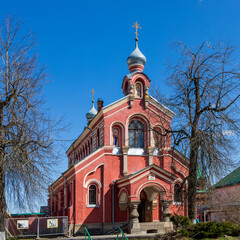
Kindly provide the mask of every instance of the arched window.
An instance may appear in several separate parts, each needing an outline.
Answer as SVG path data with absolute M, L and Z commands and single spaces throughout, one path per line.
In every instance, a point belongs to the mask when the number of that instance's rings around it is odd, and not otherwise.
M 92 184 L 92 185 L 89 186 L 89 205 L 96 205 L 97 201 L 97 190 L 96 186 Z
M 100 136 L 99 127 L 97 130 L 96 143 L 97 148 L 101 147 L 100 146 Z
M 85 158 L 83 156 L 83 149 L 81 147 L 81 159 Z
M 86 153 L 85 146 L 83 146 L 83 158 L 87 157 L 86 156 Z
M 155 148 L 160 148 L 160 137 L 159 133 L 158 133 L 154 131 L 153 135 L 154 137 L 154 144 Z
M 134 120 L 130 122 L 129 127 L 129 145 L 130 147 L 139 148 L 143 148 L 144 146 L 144 126 L 141 122 L 137 120 Z
M 181 188 L 180 183 L 179 185 L 178 183 L 174 185 L 174 202 L 177 203 L 181 203 L 182 201 Z
M 119 146 L 119 129 L 116 127 L 114 127 L 112 133 L 113 131 L 113 145 L 117 147 Z
M 88 154 L 87 142 L 86 144 L 85 142 L 85 156 L 89 155 Z
M 163 147 L 162 136 L 162 130 L 158 128 L 154 128 L 153 131 L 154 144 L 155 148 L 159 148 L 159 149 Z
M 92 153 L 91 152 L 90 146 L 90 142 L 88 140 L 88 154 Z
M 91 136 L 90 143 L 90 148 L 91 154 L 93 152 L 92 139 L 92 138 Z
M 142 95 L 141 84 L 140 83 L 136 83 L 135 90 L 136 88 L 136 97 L 140 97 L 141 99 Z

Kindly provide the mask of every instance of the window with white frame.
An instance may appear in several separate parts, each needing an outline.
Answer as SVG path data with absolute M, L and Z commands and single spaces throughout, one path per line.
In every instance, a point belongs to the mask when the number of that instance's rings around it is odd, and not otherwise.
M 141 98 L 142 96 L 142 88 L 140 83 L 136 83 L 135 87 L 136 91 L 136 97 Z
M 129 125 L 129 129 L 128 127 L 129 133 L 129 146 L 135 148 L 143 148 L 144 146 L 144 125 L 138 120 L 132 120 Z
M 113 131 L 113 145 L 117 147 L 119 146 L 119 129 L 116 127 L 114 127 L 112 133 Z
M 91 205 L 96 205 L 97 203 L 97 189 L 96 185 L 93 184 L 89 186 L 89 193 L 88 195 L 89 199 L 88 204 Z
M 176 183 L 174 186 L 174 203 L 176 204 L 180 204 L 182 203 L 182 199 L 181 186 L 179 183 Z

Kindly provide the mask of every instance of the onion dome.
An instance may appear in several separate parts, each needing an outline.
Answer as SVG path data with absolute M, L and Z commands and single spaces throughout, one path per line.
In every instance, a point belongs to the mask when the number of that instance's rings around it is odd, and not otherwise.
M 138 40 L 136 37 L 135 42 L 135 48 L 133 52 L 131 53 L 127 59 L 127 61 L 128 67 L 130 72 L 137 71 L 138 71 L 142 72 L 144 68 L 146 61 L 147 61 L 146 58 L 139 49 L 138 46 Z
M 97 111 L 94 106 L 94 100 L 92 100 L 92 107 L 88 113 L 86 115 L 87 121 L 89 122 L 94 118 L 97 113 Z

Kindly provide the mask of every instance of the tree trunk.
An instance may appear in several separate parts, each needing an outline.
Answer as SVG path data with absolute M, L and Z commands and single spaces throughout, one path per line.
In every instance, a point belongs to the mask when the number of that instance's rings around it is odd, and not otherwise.
M 5 230 L 5 221 L 6 211 L 6 207 L 5 190 L 5 177 L 4 168 L 4 164 L 2 163 L 0 167 L 0 204 L 0 232 L 4 232 Z M 2 159 L 1 160 L 2 162 Z
M 190 148 L 190 164 L 189 168 L 188 189 L 188 215 L 191 220 L 197 219 L 196 218 L 196 199 L 197 179 L 197 172 L 198 162 L 197 164 L 198 158 L 199 142 L 198 129 L 198 125 L 200 117 L 199 113 L 201 105 L 200 100 L 201 100 L 200 95 L 200 86 L 199 79 L 195 77 L 194 81 L 195 89 L 195 103 L 196 105 L 195 110 L 195 114 L 194 119 L 192 125 L 191 137 Z
M 1 105 L 0 110 L 0 235 L 1 239 L 5 239 L 5 224 L 6 208 L 5 189 L 5 169 L 4 148 L 3 141 L 4 137 L 3 128 L 3 108 Z
M 197 177 L 197 163 L 198 151 L 198 147 L 193 145 L 191 145 L 190 154 L 190 166 L 189 170 L 188 187 L 188 215 L 191 220 L 194 220 L 196 217 L 196 201 Z

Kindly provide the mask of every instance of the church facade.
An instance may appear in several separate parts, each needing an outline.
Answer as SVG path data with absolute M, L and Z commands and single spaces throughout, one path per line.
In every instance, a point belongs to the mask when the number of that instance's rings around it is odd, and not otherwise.
M 87 114 L 88 124 L 78 138 L 74 141 L 66 152 L 68 159 L 68 169 L 53 183 L 49 187 L 49 197 L 48 204 L 52 216 L 68 216 L 70 227 L 74 233 L 83 232 L 85 226 L 91 233 L 105 233 L 118 226 L 128 225 L 128 233 L 145 233 L 155 228 L 159 233 L 163 233 L 171 229 L 169 218 L 170 213 L 175 213 L 187 216 L 187 203 L 184 194 L 179 193 L 180 185 L 188 174 L 189 160 L 171 147 L 171 135 L 166 133 L 166 129 L 170 128 L 174 113 L 148 94 L 151 81 L 143 71 L 146 61 L 145 57 L 138 48 L 138 41 L 136 37 L 134 50 L 127 59 L 129 73 L 123 78 L 122 87 L 124 97 L 113 103 L 104 107 L 101 98 L 97 103 L 97 111 L 94 107 L 94 101 L 92 101 L 92 108 Z

